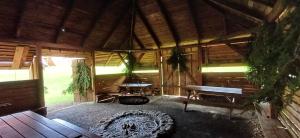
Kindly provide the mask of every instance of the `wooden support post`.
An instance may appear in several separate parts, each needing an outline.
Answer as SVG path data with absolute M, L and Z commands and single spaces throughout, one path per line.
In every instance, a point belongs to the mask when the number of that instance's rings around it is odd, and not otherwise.
M 199 78 L 198 81 L 198 85 L 203 85 L 203 76 L 202 71 L 203 57 L 203 49 L 201 45 L 198 47 L 198 63 L 199 65 L 198 66 L 200 74 L 198 78 Z
M 13 60 L 12 69 L 19 69 L 21 68 L 23 63 L 26 59 L 27 55 L 29 51 L 29 47 L 16 47 L 16 48 Z
M 163 76 L 164 75 L 163 72 L 164 74 L 163 69 L 163 60 L 161 51 L 158 51 L 156 54 L 158 55 L 156 60 L 157 60 L 159 71 L 159 77 L 160 83 L 161 93 L 162 97 L 164 95 L 164 91 L 163 84 L 164 86 L 163 79 L 164 79 Z
M 92 52 L 91 55 L 92 55 L 92 59 L 91 72 L 92 86 L 93 97 L 93 101 L 97 102 L 96 101 L 96 89 L 95 84 L 96 80 L 95 82 L 96 74 L 95 59 L 95 52 Z
M 42 53 L 41 46 L 36 46 L 36 56 L 34 62 L 35 60 L 35 68 L 36 66 L 35 72 L 36 74 L 35 75 L 38 80 L 39 91 L 38 92 L 38 107 L 42 108 L 45 107 L 44 91 L 44 87 L 43 72 L 42 55 Z M 46 109 L 43 109 L 42 114 L 46 115 Z

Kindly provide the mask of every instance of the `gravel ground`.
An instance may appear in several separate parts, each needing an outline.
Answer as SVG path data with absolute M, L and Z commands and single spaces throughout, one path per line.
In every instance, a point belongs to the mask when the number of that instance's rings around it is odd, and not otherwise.
M 240 114 L 241 110 L 234 110 L 233 115 L 234 116 L 230 121 L 228 118 L 228 109 L 224 108 L 212 107 L 205 106 L 192 104 L 189 104 L 188 108 L 189 112 L 183 112 L 183 108 L 184 106 L 179 98 L 171 97 L 150 97 L 150 103 L 143 105 L 123 105 L 116 103 L 85 103 L 77 105 L 72 106 L 68 108 L 54 112 L 49 113 L 48 116 L 49 119 L 59 118 L 70 122 L 88 130 L 94 126 L 99 122 L 119 112 L 130 110 L 158 110 L 162 112 L 168 113 L 174 119 L 176 123 L 176 128 L 175 132 L 172 137 L 177 138 L 246 138 L 262 138 L 263 136 L 256 116 L 255 115 L 254 111 L 249 111 L 243 114 Z

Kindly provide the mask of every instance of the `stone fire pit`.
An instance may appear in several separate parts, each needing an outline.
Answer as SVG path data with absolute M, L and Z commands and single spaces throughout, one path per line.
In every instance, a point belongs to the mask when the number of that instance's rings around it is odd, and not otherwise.
M 173 120 L 168 114 L 157 111 L 135 110 L 131 110 L 133 111 L 128 111 L 120 113 L 114 115 L 110 118 L 106 120 L 101 122 L 94 127 L 89 130 L 100 136 L 107 138 L 115 137 L 128 138 L 140 138 L 144 137 L 151 138 L 165 137 L 170 135 L 172 132 L 174 128 L 174 122 Z

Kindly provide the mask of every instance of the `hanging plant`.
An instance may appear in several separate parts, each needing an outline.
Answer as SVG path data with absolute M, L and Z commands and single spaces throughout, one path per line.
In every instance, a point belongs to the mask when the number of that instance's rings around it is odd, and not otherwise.
M 75 71 L 73 80 L 66 90 L 64 90 L 64 93 L 75 93 L 73 92 L 78 91 L 80 95 L 84 96 L 91 87 L 91 76 L 90 78 L 91 71 L 89 67 L 83 62 L 78 62 L 76 66 L 76 71 Z
M 253 103 L 258 104 L 261 102 L 270 102 L 274 106 L 276 111 L 280 111 L 285 105 L 290 103 L 296 91 L 298 91 L 300 86 L 300 18 L 300 13 L 299 2 L 295 9 L 288 14 L 283 20 L 277 23 L 265 23 L 260 29 L 256 35 L 254 42 L 252 44 L 252 48 L 249 56 L 247 60 L 249 67 L 249 71 L 247 74 L 249 80 L 261 88 L 259 92 L 252 96 L 247 104 L 249 105 Z
M 187 68 L 186 64 L 188 60 L 187 59 L 185 55 L 185 52 L 181 49 L 177 47 L 176 47 L 172 49 L 172 53 L 170 57 L 167 60 L 167 64 L 171 65 L 173 70 L 174 70 L 174 71 L 178 69 L 178 65 L 179 65 L 180 71 L 183 72 L 187 70 Z
M 127 61 L 125 71 L 125 75 L 128 77 L 132 77 L 133 72 L 138 63 L 137 64 L 137 60 L 135 56 L 132 52 L 128 52 L 127 55 L 126 59 Z

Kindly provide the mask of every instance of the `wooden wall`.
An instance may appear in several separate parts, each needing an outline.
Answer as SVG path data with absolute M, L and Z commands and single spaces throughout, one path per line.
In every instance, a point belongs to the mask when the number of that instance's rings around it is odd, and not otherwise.
M 289 105 L 287 105 L 280 113 L 278 117 L 278 118 L 281 122 L 287 129 L 294 138 L 299 138 L 300 136 L 300 91 L 298 91 L 295 96 L 294 95 L 293 102 Z
M 18 81 L 4 82 L 0 82 L 0 116 L 3 115 L 16 112 L 23 111 L 23 110 L 38 109 L 38 101 L 39 103 L 38 94 L 39 90 L 38 89 L 38 81 L 36 80 L 26 80 L 24 81 Z
M 187 64 L 188 70 L 184 72 L 179 73 L 178 71 L 173 71 L 172 66 L 167 64 L 167 61 L 171 54 L 171 50 L 163 50 L 162 52 L 163 62 L 162 66 L 163 78 L 163 94 L 166 95 L 172 95 L 181 96 L 186 95 L 184 89 L 180 87 L 189 84 L 194 84 L 201 85 L 202 83 L 202 77 L 200 72 L 199 67 L 201 67 L 202 59 L 200 56 L 200 51 L 197 46 L 193 48 L 185 48 L 186 58 L 188 59 L 188 63 Z

